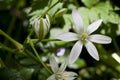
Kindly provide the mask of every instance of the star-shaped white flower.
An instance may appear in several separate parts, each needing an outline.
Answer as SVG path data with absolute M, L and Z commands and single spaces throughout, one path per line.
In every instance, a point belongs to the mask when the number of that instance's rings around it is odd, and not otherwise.
M 57 62 L 56 61 L 55 56 L 52 55 L 50 58 L 50 62 L 51 68 L 54 73 L 54 74 L 50 76 L 47 80 L 73 80 L 77 77 L 74 77 L 78 75 L 77 74 L 73 72 L 71 72 L 65 71 L 67 64 L 67 62 L 65 61 L 62 63 L 60 67 L 59 67 Z
M 70 53 L 69 59 L 69 63 L 71 63 L 71 64 L 75 62 L 79 56 L 82 50 L 83 45 L 84 45 L 89 53 L 94 59 L 99 60 L 98 52 L 96 48 L 92 42 L 103 44 L 107 44 L 112 42 L 111 41 L 112 39 L 110 37 L 98 34 L 90 34 L 97 30 L 102 22 L 102 21 L 101 19 L 94 22 L 88 26 L 88 27 L 86 31 L 83 26 L 83 21 L 80 15 L 77 10 L 73 10 L 72 13 L 73 20 L 76 28 L 76 33 L 70 32 L 65 33 L 57 36 L 56 39 L 59 39 L 65 41 L 77 41 L 73 47 Z

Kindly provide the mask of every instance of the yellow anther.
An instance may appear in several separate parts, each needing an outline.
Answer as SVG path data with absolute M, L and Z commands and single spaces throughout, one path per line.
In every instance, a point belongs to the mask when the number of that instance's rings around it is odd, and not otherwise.
M 88 37 L 89 36 L 85 33 L 84 32 L 81 36 L 82 40 L 86 40 Z

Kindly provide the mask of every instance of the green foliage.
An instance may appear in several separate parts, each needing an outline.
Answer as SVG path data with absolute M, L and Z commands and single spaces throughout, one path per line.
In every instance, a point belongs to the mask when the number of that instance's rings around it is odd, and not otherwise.
M 0 69 L 0 79 L 3 80 L 26 80 L 21 76 L 20 72 L 17 71 L 13 69 L 1 68 Z
M 86 5 L 84 6 L 91 7 L 98 3 L 100 0 L 82 0 L 82 2 Z

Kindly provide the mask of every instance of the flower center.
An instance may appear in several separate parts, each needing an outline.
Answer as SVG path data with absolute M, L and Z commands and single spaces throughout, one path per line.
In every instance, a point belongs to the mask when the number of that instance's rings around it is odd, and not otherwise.
M 86 40 L 88 38 L 88 34 L 84 33 L 81 35 L 81 39 L 83 40 Z
M 65 79 L 69 76 L 63 72 L 64 73 L 58 73 L 57 76 L 58 79 Z

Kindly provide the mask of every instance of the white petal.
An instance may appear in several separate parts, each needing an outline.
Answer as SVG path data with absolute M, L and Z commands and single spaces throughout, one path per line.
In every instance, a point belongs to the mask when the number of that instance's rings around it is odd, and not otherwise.
M 65 41 L 73 41 L 78 40 L 78 38 L 77 34 L 70 32 L 68 32 L 57 36 L 56 39 L 59 39 Z
M 49 30 L 46 19 L 43 19 L 42 17 L 43 27 L 43 36 L 45 37 Z M 41 25 L 41 27 L 42 27 L 42 26 Z
M 87 33 L 90 34 L 98 29 L 102 22 L 102 19 L 101 19 L 99 20 L 98 20 L 94 22 L 88 26 Z
M 46 21 L 48 25 L 48 28 L 50 28 L 50 22 L 51 18 L 50 15 L 46 15 Z
M 94 59 L 99 60 L 98 52 L 95 46 L 89 41 L 87 41 L 85 45 L 86 48 L 88 52 Z
M 74 80 L 76 78 L 77 74 L 74 72 L 64 72 L 63 75 L 65 75 L 69 76 L 64 79 L 66 80 Z
M 73 47 L 70 53 L 69 60 L 70 65 L 71 64 L 75 62 L 79 56 L 81 52 L 83 45 L 80 41 L 77 41 Z
M 74 72 L 72 72 L 68 71 L 70 72 L 66 71 L 62 74 L 69 75 L 67 76 L 72 77 L 76 76 L 78 75 Z
M 37 18 L 35 18 L 33 22 L 33 24 L 34 30 L 37 36 L 39 35 L 40 22 L 41 21 Z
M 106 44 L 111 43 L 112 39 L 110 37 L 102 35 L 96 34 L 94 35 L 90 35 L 90 41 L 97 43 L 104 44 Z
M 50 78 L 49 76 L 47 80 L 57 80 L 55 78 L 55 74 L 51 75 Z
M 66 68 L 67 64 L 67 60 L 65 60 L 61 65 L 58 72 L 60 72 L 60 73 L 64 71 Z
M 83 21 L 81 16 L 80 15 L 77 10 L 73 10 L 72 13 L 73 20 L 76 27 L 76 31 L 79 33 L 84 31 L 83 25 Z
M 51 56 L 50 57 L 50 62 L 51 68 L 54 73 L 57 73 L 58 69 L 59 69 L 58 64 L 56 61 L 55 56 L 53 55 Z

